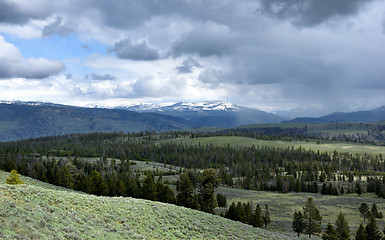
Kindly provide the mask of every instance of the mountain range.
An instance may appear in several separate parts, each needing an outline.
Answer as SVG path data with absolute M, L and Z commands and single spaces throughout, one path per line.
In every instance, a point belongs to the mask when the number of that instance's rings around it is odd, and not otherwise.
M 119 106 L 114 108 L 142 112 L 149 112 L 178 117 L 189 121 L 196 127 L 217 127 L 226 128 L 235 127 L 243 125 L 265 123 L 278 123 L 289 118 L 282 117 L 272 113 L 270 113 L 253 108 L 249 108 L 235 105 L 228 102 L 214 101 L 208 102 L 180 102 L 167 105 L 163 105 L 143 104 L 131 106 Z
M 181 102 L 169 104 L 144 104 L 125 106 L 115 106 L 107 108 L 94 107 L 77 107 L 43 102 L 0 101 L 0 141 L 10 141 L 44 136 L 59 135 L 74 133 L 101 132 L 116 132 L 161 131 L 207 127 L 230 128 L 251 124 L 288 122 L 293 123 L 322 123 L 345 122 L 372 122 L 385 120 L 385 106 L 370 110 L 347 113 L 337 112 L 317 118 L 302 117 L 289 120 L 281 116 L 256 109 L 238 106 L 227 102 L 214 101 L 210 102 Z
M 373 122 L 385 120 L 385 105 L 371 110 L 351 112 L 348 113 L 344 112 L 337 112 L 320 117 L 316 118 L 306 117 L 301 117 L 286 121 L 282 121 L 285 123 L 325 123 L 348 122 Z
M 112 132 L 121 131 L 125 132 L 152 131 L 161 131 L 183 129 L 189 129 L 199 127 L 235 127 L 243 124 L 262 123 L 277 123 L 285 119 L 272 113 L 268 113 L 255 109 L 240 107 L 229 103 L 217 102 L 210 102 L 188 103 L 184 102 L 173 104 L 168 106 L 152 105 L 120 106 L 111 108 L 88 108 L 78 107 L 41 102 L 2 101 L 0 104 L 0 141 L 10 141 L 43 136 L 60 135 L 72 133 L 83 133 L 100 131 L 103 132 Z

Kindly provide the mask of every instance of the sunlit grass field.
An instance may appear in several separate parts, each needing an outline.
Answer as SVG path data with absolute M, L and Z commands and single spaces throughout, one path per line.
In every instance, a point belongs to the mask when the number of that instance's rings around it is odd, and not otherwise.
M 263 140 L 252 138 L 237 136 L 215 136 L 213 137 L 205 137 L 193 138 L 185 137 L 167 140 L 163 140 L 159 142 L 170 142 L 187 144 L 198 145 L 207 145 L 224 146 L 228 145 L 233 146 L 243 146 L 250 147 L 254 145 L 262 147 L 271 147 L 282 148 L 292 147 L 297 148 L 301 147 L 305 149 L 323 152 L 327 152 L 331 153 L 335 151 L 342 153 L 348 152 L 351 154 L 365 154 L 377 155 L 382 154 L 384 157 L 385 151 L 385 147 L 372 145 L 355 143 L 351 143 L 336 141 L 320 141 L 319 145 L 316 140 L 311 139 L 307 141 L 293 141 L 271 140 Z

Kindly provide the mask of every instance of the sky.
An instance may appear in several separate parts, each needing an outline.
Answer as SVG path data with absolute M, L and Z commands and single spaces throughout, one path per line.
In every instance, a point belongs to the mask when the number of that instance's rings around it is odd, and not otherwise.
M 44 101 L 78 106 L 176 102 L 181 101 L 224 101 L 290 116 L 317 116 L 336 111 L 353 111 L 373 108 L 385 105 L 385 0 L 379 0 L 113 0 L 0 0 L 0 100 Z

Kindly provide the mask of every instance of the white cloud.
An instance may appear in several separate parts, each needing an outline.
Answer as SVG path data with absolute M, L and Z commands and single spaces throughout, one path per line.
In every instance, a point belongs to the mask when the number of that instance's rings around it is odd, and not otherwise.
M 31 58 L 25 59 L 21 54 L 18 48 L 12 44 L 6 42 L 0 34 L 0 78 L 11 78 L 15 77 L 28 78 L 45 78 L 50 76 L 55 75 L 64 70 L 65 67 L 64 64 L 56 60 L 49 60 L 42 58 Z

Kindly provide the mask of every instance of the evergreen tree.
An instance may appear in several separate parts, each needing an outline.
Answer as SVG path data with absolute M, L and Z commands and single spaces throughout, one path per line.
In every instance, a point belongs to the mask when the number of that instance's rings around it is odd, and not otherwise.
M 262 215 L 262 211 L 260 206 L 259 203 L 255 209 L 254 213 L 252 217 L 252 220 L 251 225 L 255 227 L 262 228 L 264 225 L 264 221 Z
M 244 205 L 245 220 L 244 223 L 249 224 L 251 224 L 252 220 L 252 214 L 253 216 L 252 210 L 250 204 L 250 202 L 249 202 L 245 204 Z
M 237 217 L 238 215 L 237 221 L 243 222 L 243 224 L 246 220 L 246 217 L 244 209 L 245 209 L 243 204 L 240 202 L 238 202 L 236 207 Z
M 305 229 L 305 233 L 309 235 L 309 239 L 310 238 L 312 234 L 319 233 L 321 232 L 321 222 L 322 218 L 320 215 L 319 211 L 315 205 L 314 206 L 313 198 L 309 197 L 304 208 Z
M 157 189 L 156 185 L 154 181 L 154 178 L 152 174 L 146 174 L 146 177 L 143 182 L 142 188 L 142 196 L 144 199 L 153 200 L 157 200 Z
M 58 178 L 59 184 L 59 185 L 64 187 L 67 188 L 73 189 L 74 185 L 74 181 L 72 175 L 69 170 L 67 166 L 66 165 L 62 166 L 58 174 L 59 180 Z
M 180 179 L 177 184 L 177 192 L 178 192 L 176 200 L 177 200 L 177 204 L 183 206 L 190 208 L 196 209 L 196 205 L 194 199 L 194 188 L 189 176 L 188 173 L 183 173 L 180 175 Z
M 294 215 L 292 223 L 292 227 L 294 231 L 298 234 L 298 238 L 302 232 L 303 233 L 305 226 L 304 217 L 303 219 L 303 214 L 299 211 L 297 212 L 295 212 Z
M 89 177 L 89 184 L 88 188 L 89 188 L 88 192 L 99 196 L 101 195 L 106 196 L 108 195 L 108 186 L 105 180 L 102 176 L 101 173 L 96 170 L 94 170 Z
M 362 191 L 361 186 L 357 181 L 356 183 L 355 190 L 358 195 L 361 196 L 362 195 Z
M 340 212 L 337 218 L 336 223 L 336 230 L 338 237 L 338 239 L 343 240 L 350 240 L 350 230 L 348 224 L 348 223 L 345 218 L 343 213 L 341 212 Z
M 375 218 L 372 216 L 370 216 L 369 221 L 365 228 L 366 235 L 366 239 L 369 240 L 381 240 L 382 236 L 380 235 L 382 235 L 377 226 Z
M 360 216 L 364 218 L 364 222 L 366 219 L 367 218 L 368 218 L 370 214 L 370 211 L 368 205 L 366 203 L 362 203 L 359 208 L 360 214 Z
M 199 187 L 199 193 L 198 198 L 200 209 L 205 212 L 212 213 L 214 213 L 214 210 L 217 205 L 216 199 L 214 193 L 215 188 L 219 187 L 220 180 L 217 175 L 216 171 L 213 169 L 205 169 L 199 178 L 200 182 Z
M 229 208 L 226 212 L 225 214 L 225 218 L 232 219 L 230 220 L 238 221 L 239 217 L 239 215 L 237 211 L 237 208 L 235 202 L 232 202 L 232 203 Z
M 227 207 L 227 200 L 226 196 L 220 193 L 217 193 L 216 200 L 217 198 L 218 207 L 224 208 Z
M 364 227 L 362 223 L 361 223 L 359 227 L 356 232 L 355 239 L 356 240 L 367 240 L 365 227 Z
M 324 233 L 322 235 L 322 239 L 325 240 L 337 240 L 339 239 L 337 233 L 335 229 L 332 225 L 333 224 L 328 223 L 327 227 L 325 229 Z
M 12 170 L 9 175 L 9 176 L 6 180 L 6 184 L 16 185 L 23 184 L 25 183 L 19 179 L 19 175 L 17 171 L 16 170 Z
M 373 203 L 372 207 L 370 213 L 371 211 L 371 216 L 375 217 L 373 218 L 378 218 L 379 214 L 377 207 L 375 203 Z
M 264 226 L 267 227 L 267 225 L 271 223 L 270 213 L 268 207 L 267 203 L 266 205 L 265 203 L 265 211 L 263 215 Z
M 126 187 L 122 179 L 118 179 L 117 184 L 117 192 L 118 196 L 121 196 L 126 197 L 127 195 L 126 191 Z

